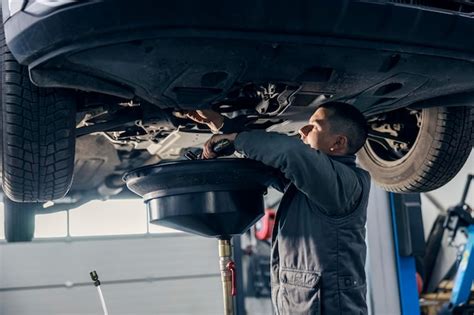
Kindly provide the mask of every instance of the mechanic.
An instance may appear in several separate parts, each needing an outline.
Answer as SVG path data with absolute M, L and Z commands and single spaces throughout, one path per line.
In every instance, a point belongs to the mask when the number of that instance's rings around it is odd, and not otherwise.
M 353 106 L 339 102 L 329 102 L 320 106 L 310 118 L 309 123 L 299 130 L 300 139 L 276 133 L 257 130 L 214 135 L 206 142 L 203 152 L 204 158 L 215 158 L 216 154 L 211 150 L 214 144 L 223 139 L 233 142 L 236 150 L 249 158 L 279 169 L 288 181 L 276 217 L 272 238 L 271 269 L 272 301 L 276 314 L 367 314 L 365 264 L 366 254 L 365 229 L 370 180 L 368 172 L 357 167 L 355 161 L 355 153 L 364 145 L 367 135 L 367 125 L 364 116 Z M 214 131 L 227 132 L 226 125 L 233 125 L 232 121 L 211 110 L 189 112 L 187 116 L 197 122 L 206 124 Z

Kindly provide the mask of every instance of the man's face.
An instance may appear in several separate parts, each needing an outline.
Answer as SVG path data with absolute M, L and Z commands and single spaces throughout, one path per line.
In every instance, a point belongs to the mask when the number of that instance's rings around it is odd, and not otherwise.
M 308 124 L 303 127 L 299 130 L 300 137 L 303 142 L 308 145 L 313 149 L 317 149 L 327 154 L 332 154 L 335 149 L 334 146 L 337 140 L 337 135 L 335 135 L 330 132 L 330 128 L 328 118 L 330 114 L 329 110 L 325 108 L 318 108 L 315 112 L 311 117 Z

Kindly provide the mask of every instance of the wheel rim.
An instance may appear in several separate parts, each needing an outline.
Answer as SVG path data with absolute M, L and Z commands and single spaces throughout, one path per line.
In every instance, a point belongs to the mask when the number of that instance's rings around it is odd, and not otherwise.
M 369 134 L 365 147 L 368 154 L 375 163 L 384 167 L 401 165 L 410 155 L 418 140 L 421 127 L 423 123 L 423 111 L 405 108 L 369 118 Z

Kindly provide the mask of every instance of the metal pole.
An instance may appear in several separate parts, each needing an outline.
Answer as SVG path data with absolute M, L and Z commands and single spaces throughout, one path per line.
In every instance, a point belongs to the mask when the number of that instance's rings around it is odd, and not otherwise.
M 233 288 L 233 272 L 233 268 L 229 266 L 233 266 L 232 255 L 232 249 L 230 239 L 218 239 L 219 249 L 220 267 L 221 275 L 221 279 L 223 291 L 224 315 L 234 315 L 233 296 L 233 292 L 235 295 L 235 288 Z
M 236 274 L 241 275 L 236 279 L 236 286 L 237 292 L 241 292 L 235 297 L 235 306 L 234 311 L 236 315 L 246 315 L 245 300 L 245 295 L 243 294 L 244 290 L 243 273 L 242 259 L 243 255 L 243 251 L 241 246 L 241 240 L 242 236 L 240 235 L 232 238 L 232 244 L 234 249 L 233 252 L 233 259 L 235 263 L 236 269 Z
M 461 199 L 461 203 L 459 204 L 465 204 L 465 203 L 469 189 L 471 182 L 474 178 L 474 174 L 469 174 L 467 178 L 467 180 L 463 194 Z

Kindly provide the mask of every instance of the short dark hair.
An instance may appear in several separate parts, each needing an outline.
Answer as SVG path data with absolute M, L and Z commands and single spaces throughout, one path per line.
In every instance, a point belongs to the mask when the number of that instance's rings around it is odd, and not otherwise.
M 319 108 L 324 108 L 329 110 L 330 114 L 328 118 L 331 132 L 336 133 L 340 133 L 346 136 L 348 140 L 348 154 L 355 154 L 365 143 L 368 133 L 368 127 L 367 122 L 363 114 L 355 107 L 346 103 L 340 102 L 328 102 L 319 106 Z

